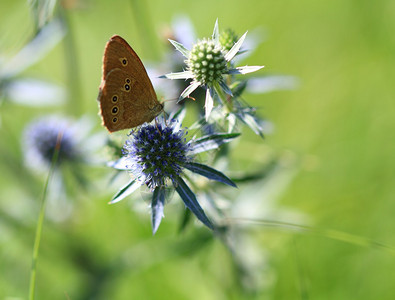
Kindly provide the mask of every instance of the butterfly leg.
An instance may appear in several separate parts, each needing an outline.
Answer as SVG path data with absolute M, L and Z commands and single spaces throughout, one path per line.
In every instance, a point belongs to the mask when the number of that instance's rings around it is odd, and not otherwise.
M 167 119 L 167 114 L 165 111 L 163 112 L 165 125 L 168 126 Z
M 131 136 L 134 132 L 135 134 L 136 129 L 134 128 L 130 130 L 130 131 L 127 135 L 127 136 Z
M 156 116 L 155 119 L 155 125 L 157 129 L 159 134 L 162 136 L 161 132 L 158 126 L 158 122 Z

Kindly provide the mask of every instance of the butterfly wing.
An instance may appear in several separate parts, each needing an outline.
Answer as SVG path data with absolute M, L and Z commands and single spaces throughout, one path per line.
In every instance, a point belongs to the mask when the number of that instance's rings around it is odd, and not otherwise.
M 124 39 L 116 35 L 107 42 L 103 59 L 103 76 L 98 99 L 100 103 L 100 108 L 104 126 L 111 132 L 123 129 L 135 127 L 144 123 L 152 121 L 163 109 L 163 105 L 158 100 L 152 84 L 142 63 L 137 55 Z
M 112 69 L 117 68 L 123 69 L 132 74 L 138 74 L 141 82 L 150 92 L 153 99 L 157 99 L 157 97 L 151 82 L 149 78 L 145 68 L 139 57 L 126 41 L 121 37 L 117 35 L 113 35 L 107 43 L 103 59 L 103 79 L 105 79 L 108 74 Z
M 107 76 L 101 89 L 99 96 L 100 108 L 104 126 L 111 132 L 134 127 L 153 120 L 163 109 L 163 105 L 158 102 L 154 103 L 148 100 L 152 96 L 146 88 L 141 83 L 138 78 L 135 77 L 118 68 L 117 68 L 110 71 Z

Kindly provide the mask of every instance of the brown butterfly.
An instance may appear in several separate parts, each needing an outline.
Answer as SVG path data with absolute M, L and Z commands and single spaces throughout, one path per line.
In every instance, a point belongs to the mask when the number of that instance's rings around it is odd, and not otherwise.
M 102 77 L 102 81 L 99 90 L 98 100 L 100 104 L 100 112 L 103 121 L 103 125 L 111 132 L 136 127 L 146 122 L 150 122 L 163 111 L 163 105 L 158 100 L 154 89 L 145 69 L 143 64 L 136 53 L 124 39 L 117 35 L 113 35 L 106 45 L 103 58 Z

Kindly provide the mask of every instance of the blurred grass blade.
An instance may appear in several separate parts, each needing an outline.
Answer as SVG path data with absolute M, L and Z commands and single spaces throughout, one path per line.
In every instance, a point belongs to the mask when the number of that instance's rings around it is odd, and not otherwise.
M 7 63 L 1 67 L 0 74 L 1 79 L 14 77 L 26 69 L 40 60 L 51 50 L 55 47 L 64 36 L 66 32 L 65 28 L 59 20 L 55 20 L 48 24 L 25 46 L 14 56 L 6 62 Z
M 72 18 L 70 12 L 64 9 L 60 9 L 59 11 L 63 22 L 68 31 L 65 37 L 63 45 L 64 45 L 65 53 L 66 72 L 69 89 L 70 94 L 67 108 L 68 108 L 70 114 L 82 114 L 83 107 L 81 104 L 83 103 L 82 86 L 83 80 L 81 80 L 80 66 L 78 56 L 79 55 L 77 50 L 76 43 L 75 32 L 73 31 L 73 27 Z
M 142 45 L 144 49 L 144 53 L 146 53 L 150 56 L 155 60 L 157 60 L 161 57 L 160 48 L 158 44 L 158 39 L 156 34 L 153 20 L 150 14 L 149 1 L 130 0 L 132 11 L 134 17 L 132 18 L 135 22 L 138 34 L 140 34 L 140 40 L 142 41 Z
M 236 224 L 243 225 L 247 224 L 256 225 L 260 225 L 266 227 L 276 228 L 283 229 L 300 233 L 309 233 L 321 236 L 359 246 L 363 247 L 374 248 L 386 251 L 392 255 L 395 255 L 395 247 L 360 236 L 354 235 L 349 233 L 336 230 L 315 228 L 310 226 L 303 225 L 284 222 L 279 221 L 258 219 L 238 218 L 226 218 L 225 223 L 234 225 Z
M 31 10 L 33 14 L 35 25 L 35 31 L 37 32 L 41 30 L 52 18 L 54 14 L 55 7 L 57 3 L 57 0 L 28 0 Z

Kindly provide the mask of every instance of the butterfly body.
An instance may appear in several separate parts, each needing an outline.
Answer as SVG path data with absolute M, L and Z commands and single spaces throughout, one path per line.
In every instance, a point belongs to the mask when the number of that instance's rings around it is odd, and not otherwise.
M 99 94 L 98 98 L 103 124 L 110 132 L 136 127 L 146 122 L 150 122 L 163 111 L 163 105 L 158 101 L 154 89 L 142 62 L 134 51 L 124 39 L 117 35 L 113 35 L 107 43 L 105 49 L 103 58 L 102 81 L 99 90 Z

